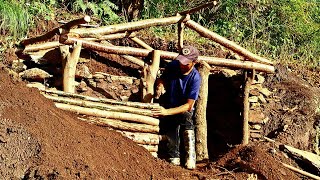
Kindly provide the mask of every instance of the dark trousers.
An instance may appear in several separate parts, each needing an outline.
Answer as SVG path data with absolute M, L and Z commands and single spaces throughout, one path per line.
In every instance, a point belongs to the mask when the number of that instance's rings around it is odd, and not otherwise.
M 180 157 L 180 137 L 182 136 L 179 134 L 185 130 L 194 130 L 193 118 L 193 112 L 185 112 L 180 114 L 169 116 L 167 116 L 162 119 L 161 120 L 160 125 L 163 130 L 163 132 L 168 138 L 167 146 L 168 150 L 168 154 L 170 158 L 173 158 Z

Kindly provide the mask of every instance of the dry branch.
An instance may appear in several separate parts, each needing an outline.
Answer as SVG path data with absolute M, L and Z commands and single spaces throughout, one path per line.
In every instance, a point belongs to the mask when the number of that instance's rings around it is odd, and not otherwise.
M 255 62 L 259 62 L 265 64 L 271 64 L 273 63 L 269 60 L 261 57 L 257 55 L 252 53 L 244 48 L 243 48 L 235 43 L 215 33 L 197 23 L 191 20 L 187 20 L 189 21 L 185 22 L 186 26 L 196 31 L 197 32 L 202 36 L 210 39 L 228 48 L 245 57 L 250 60 Z
M 155 103 L 148 103 L 132 102 L 116 101 L 118 100 L 103 98 L 98 98 L 87 96 L 72 93 L 68 93 L 61 91 L 56 90 L 52 90 L 38 89 L 46 93 L 59 95 L 60 96 L 76 98 L 83 100 L 87 100 L 88 101 L 106 103 L 111 104 L 128 106 L 133 107 L 147 109 L 152 109 L 159 106 L 159 104 Z
M 92 37 L 84 38 L 83 39 L 90 41 L 97 41 L 110 40 L 117 39 L 126 38 L 130 38 L 135 37 L 135 33 L 127 32 L 123 33 L 119 33 L 106 35 L 100 36 L 102 35 L 93 35 Z
M 74 112 L 80 114 L 88 115 L 92 116 L 103 117 L 112 119 L 116 119 L 128 121 L 137 122 L 152 125 L 158 126 L 159 125 L 159 121 L 158 119 L 146 116 L 128 113 L 117 112 L 109 111 L 105 111 L 97 109 L 88 108 L 72 105 L 65 104 L 61 103 L 55 103 L 56 107 L 64 110 Z
M 209 159 L 207 143 L 207 124 L 206 113 L 208 97 L 208 81 L 211 67 L 205 62 L 202 62 L 198 70 L 202 79 L 200 88 L 199 93 L 199 97 L 195 105 L 196 108 L 195 113 L 195 119 L 196 131 L 195 129 L 196 137 L 196 153 L 197 161 L 201 161 L 205 159 Z
M 148 50 L 153 50 L 153 48 L 140 39 L 136 37 L 134 37 L 130 39 L 142 47 Z
M 134 56 L 145 57 L 149 55 L 152 51 L 150 50 L 130 47 L 116 46 L 105 46 L 98 43 L 83 40 L 83 39 L 76 38 L 74 37 L 62 36 L 60 40 L 61 43 L 68 44 L 72 44 L 77 41 L 82 41 L 83 48 L 87 48 L 93 50 L 110 53 L 115 54 L 125 54 Z M 211 65 L 227 67 L 243 69 L 254 69 L 258 71 L 261 71 L 270 73 L 274 73 L 274 66 L 270 65 L 263 64 L 255 62 L 245 61 L 230 59 L 217 58 L 213 57 L 199 56 L 198 60 L 202 61 L 206 61 L 207 63 Z M 160 56 L 164 59 L 171 59 L 171 60 L 175 59 L 178 55 L 178 53 L 171 52 L 165 51 L 159 51 L 161 52 Z
M 72 53 L 67 58 L 63 71 L 63 89 L 65 92 L 74 93 L 75 91 L 75 80 L 76 66 L 78 62 L 80 56 L 81 48 L 82 47 L 81 42 L 76 42 L 74 45 L 74 47 Z
M 58 41 L 52 41 L 54 42 L 47 42 L 39 44 L 36 44 L 28 45 L 24 48 L 23 53 L 35 52 L 37 51 L 51 49 L 58 47 L 64 44 L 60 44 L 60 42 Z
M 184 11 L 177 13 L 182 15 L 189 14 L 190 14 L 198 11 L 208 7 L 214 6 L 218 3 L 215 1 L 211 1 L 213 2 L 206 3 L 194 8 Z
M 124 131 L 116 131 L 127 137 L 135 142 L 139 144 L 145 144 L 158 145 L 160 141 L 165 140 L 162 137 L 162 135 L 159 135 L 147 133 L 135 133 Z
M 72 98 L 60 97 L 44 94 L 45 97 L 56 102 L 80 106 L 82 107 L 93 108 L 108 111 L 122 112 L 127 113 L 137 114 L 147 116 L 152 116 L 151 110 L 136 108 L 127 106 L 119 105 L 112 105 L 104 103 L 95 102 L 83 100 L 74 99 Z
M 64 29 L 68 30 L 74 26 L 79 25 L 77 24 L 82 24 L 90 22 L 90 16 L 84 16 L 84 17 L 77 19 L 71 21 L 66 24 L 65 24 L 50 31 L 45 34 L 32 38 L 25 39 L 21 41 L 21 44 L 25 46 L 29 44 L 31 44 L 42 41 L 45 41 L 49 39 L 55 35 L 60 33 L 60 29 Z
M 136 132 L 153 133 L 158 133 L 159 131 L 159 126 L 155 126 L 151 125 L 134 123 L 130 122 L 124 122 L 120 120 L 118 120 L 103 118 L 92 117 L 90 118 L 78 118 L 85 121 L 90 122 L 103 126 L 107 126 L 112 128 L 113 129 L 121 130 L 126 131 Z
M 80 35 L 80 37 L 87 37 L 94 34 L 98 34 L 103 35 L 110 34 L 127 31 L 136 31 L 141 29 L 150 27 L 155 26 L 160 26 L 174 24 L 184 20 L 186 16 L 173 16 L 175 17 L 162 18 L 154 19 L 150 19 L 134 22 L 125 23 L 121 24 L 106 26 L 101 27 L 92 29 L 83 28 L 75 29 L 71 29 L 70 32 L 75 33 Z

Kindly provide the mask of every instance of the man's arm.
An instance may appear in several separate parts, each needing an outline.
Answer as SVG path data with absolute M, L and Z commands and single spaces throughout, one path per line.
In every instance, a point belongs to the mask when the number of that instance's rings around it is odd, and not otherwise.
M 188 99 L 186 103 L 180 106 L 173 108 L 166 109 L 163 107 L 162 106 L 152 109 L 152 112 L 154 117 L 158 117 L 172 115 L 179 114 L 184 112 L 191 111 L 195 102 L 196 101 L 192 99 Z

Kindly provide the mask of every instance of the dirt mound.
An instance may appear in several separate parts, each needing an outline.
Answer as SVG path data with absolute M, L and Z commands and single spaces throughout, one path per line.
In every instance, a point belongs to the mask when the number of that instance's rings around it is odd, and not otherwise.
M 299 177 L 292 172 L 285 168 L 281 163 L 285 159 L 280 159 L 278 155 L 271 153 L 270 148 L 264 144 L 259 144 L 255 143 L 247 146 L 240 146 L 236 147 L 220 159 L 215 163 L 208 165 L 212 168 L 219 167 L 223 167 L 230 171 L 234 171 L 237 174 L 244 176 L 243 179 L 248 179 L 248 174 L 244 175 L 243 172 L 251 174 L 255 174 L 258 179 L 270 179 L 274 180 L 281 179 L 299 179 Z M 244 177 L 247 176 L 247 178 Z
M 57 178 L 74 179 L 78 178 L 85 179 L 147 179 L 182 178 L 187 175 L 190 179 L 192 176 L 182 169 L 173 167 L 166 163 L 151 156 L 146 150 L 119 134 L 100 127 L 84 123 L 76 119 L 75 115 L 55 108 L 52 102 L 42 97 L 36 89 L 32 89 L 26 88 L 24 83 L 11 80 L 2 69 L 0 72 L 0 131 L 0 148 L 1 166 L 0 174 L 3 179 L 22 178 L 28 179 L 33 178 Z

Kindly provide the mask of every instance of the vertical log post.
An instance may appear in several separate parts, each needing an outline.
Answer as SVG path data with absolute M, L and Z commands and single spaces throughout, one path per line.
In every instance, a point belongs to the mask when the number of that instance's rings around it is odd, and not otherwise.
M 74 93 L 75 91 L 75 78 L 76 66 L 78 62 L 81 50 L 82 44 L 81 42 L 76 42 L 74 45 L 74 47 L 72 53 L 68 56 L 63 72 L 63 89 L 65 92 Z
M 152 59 L 152 63 L 153 64 L 149 65 L 146 64 L 143 70 L 143 77 L 141 78 L 142 82 L 142 102 L 146 103 L 150 103 L 153 102 L 154 92 L 154 84 L 156 79 L 160 64 L 160 57 L 161 51 L 159 50 L 153 50 Z
M 183 22 L 179 23 L 178 24 L 178 47 L 179 51 L 181 51 L 183 47 L 183 43 L 184 37 L 183 39 L 184 24 Z
M 243 93 L 244 91 L 243 100 L 243 118 L 242 141 L 242 145 L 247 145 L 249 142 L 249 135 L 250 137 L 249 128 L 248 120 L 249 108 L 249 95 L 250 87 L 254 78 L 255 74 L 255 70 L 251 70 L 253 71 L 245 71 L 244 74 L 244 88 Z
M 202 80 L 199 93 L 199 97 L 196 103 L 195 108 L 196 106 L 195 113 L 195 122 L 196 130 L 195 128 L 196 142 L 196 153 L 197 161 L 201 161 L 209 158 L 207 144 L 207 127 L 206 112 L 208 96 L 208 81 L 211 67 L 205 62 L 201 62 L 200 67 L 198 68 L 200 75 L 202 78 Z

